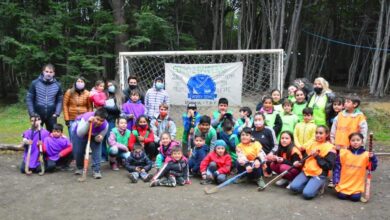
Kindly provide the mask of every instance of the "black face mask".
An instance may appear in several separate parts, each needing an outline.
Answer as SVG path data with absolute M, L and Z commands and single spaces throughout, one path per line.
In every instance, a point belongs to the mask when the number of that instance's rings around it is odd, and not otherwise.
M 129 89 L 132 90 L 136 89 L 137 87 L 137 85 L 129 85 Z
M 323 89 L 324 88 L 321 88 L 315 87 L 314 90 L 317 95 L 321 94 Z

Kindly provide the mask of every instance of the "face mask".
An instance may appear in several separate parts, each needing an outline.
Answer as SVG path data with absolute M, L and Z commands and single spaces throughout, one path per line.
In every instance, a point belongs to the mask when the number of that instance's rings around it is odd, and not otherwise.
M 84 89 L 85 85 L 85 83 L 81 82 L 76 82 L 76 89 L 80 90 Z
M 321 88 L 315 87 L 314 90 L 317 95 L 321 94 L 321 93 L 323 89 L 324 88 Z
M 140 128 L 145 129 L 147 125 L 139 125 Z
M 258 127 L 262 127 L 264 125 L 264 121 L 257 121 L 253 123 L 256 125 L 254 126 Z
M 132 90 L 136 89 L 137 87 L 137 85 L 129 85 L 129 89 Z
M 167 112 L 160 112 L 160 116 L 165 117 L 167 116 Z
M 108 87 L 108 92 L 113 93 L 115 92 L 115 86 L 112 85 Z
M 53 77 L 51 74 L 43 73 L 43 77 L 45 81 L 50 81 L 54 78 Z
M 155 84 L 157 90 L 160 90 L 164 88 L 164 83 L 158 82 Z

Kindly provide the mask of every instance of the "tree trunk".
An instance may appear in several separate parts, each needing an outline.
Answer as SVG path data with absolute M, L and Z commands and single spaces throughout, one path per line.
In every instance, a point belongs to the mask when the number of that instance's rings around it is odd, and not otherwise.
M 211 1 L 211 6 L 213 21 L 213 35 L 212 46 L 212 50 L 216 50 L 217 45 L 218 33 L 218 29 L 219 13 L 218 15 L 219 7 L 219 0 L 214 0 L 216 1 Z
M 115 24 L 120 25 L 126 25 L 125 14 L 124 8 L 125 4 L 125 0 L 110 0 L 110 4 L 113 10 L 114 20 L 115 18 Z M 116 35 L 115 40 L 115 52 L 118 56 L 119 52 L 128 51 L 128 49 L 124 44 L 129 38 L 129 37 L 126 30 L 120 34 Z

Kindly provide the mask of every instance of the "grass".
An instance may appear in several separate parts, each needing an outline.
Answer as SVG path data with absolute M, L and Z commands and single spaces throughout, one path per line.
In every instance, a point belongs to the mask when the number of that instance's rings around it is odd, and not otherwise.
M 21 133 L 30 127 L 30 125 L 26 107 L 22 104 L 18 104 L 8 105 L 0 104 L 0 143 L 7 144 L 18 144 L 21 140 Z M 366 105 L 362 107 L 362 108 L 367 117 L 370 131 L 374 132 L 374 139 L 380 143 L 385 146 L 390 146 L 390 120 L 388 120 L 390 113 L 389 109 L 383 108 L 375 108 Z M 177 140 L 181 140 L 183 129 L 183 127 L 177 123 Z M 61 123 L 65 125 L 62 115 L 57 122 Z M 67 129 L 64 129 L 67 136 L 68 134 Z

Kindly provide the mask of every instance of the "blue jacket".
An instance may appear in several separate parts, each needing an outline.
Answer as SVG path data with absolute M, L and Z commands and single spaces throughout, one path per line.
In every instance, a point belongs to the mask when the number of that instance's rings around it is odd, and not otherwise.
M 341 170 L 342 168 L 340 160 L 340 156 L 338 155 L 336 159 L 334 168 L 333 173 L 333 183 L 335 184 L 339 183 L 340 179 Z M 349 148 L 349 149 L 353 154 L 358 155 L 359 155 L 365 152 L 366 151 L 363 146 L 361 148 L 355 149 Z M 370 159 L 372 163 L 371 167 L 371 171 L 372 171 L 376 170 L 378 162 L 377 158 L 375 155 Z
M 203 147 L 195 147 L 190 158 L 189 163 L 189 168 L 194 174 L 199 173 L 200 173 L 200 165 L 202 161 L 206 156 L 208 151 L 209 151 L 209 147 L 206 145 L 201 146 Z
M 62 108 L 63 95 L 60 83 L 54 78 L 49 82 L 44 81 L 42 73 L 40 76 L 31 83 L 29 90 L 26 97 L 26 102 L 28 109 L 29 115 L 38 114 L 42 119 L 46 119 L 50 118 L 53 114 L 60 115 Z

